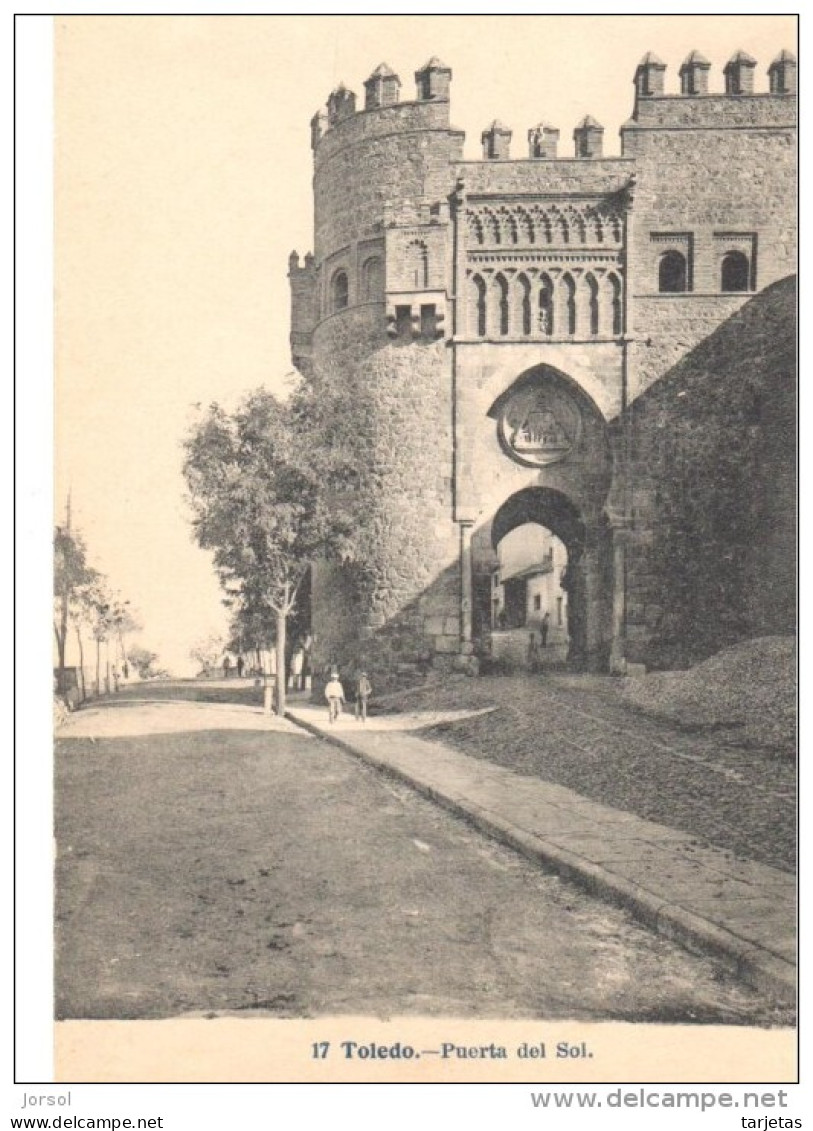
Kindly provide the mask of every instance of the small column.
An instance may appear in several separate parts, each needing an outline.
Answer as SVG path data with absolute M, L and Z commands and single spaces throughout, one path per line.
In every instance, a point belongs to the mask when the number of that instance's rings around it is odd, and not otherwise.
M 460 560 L 461 578 L 460 601 L 460 623 L 461 653 L 466 654 L 471 653 L 472 641 L 472 604 L 473 596 L 472 553 L 471 546 L 473 526 L 473 521 L 463 521 L 459 523 L 460 529 Z
M 557 159 L 557 149 L 560 131 L 544 122 L 541 122 L 528 131 L 529 159 Z
M 749 95 L 754 93 L 754 72 L 756 65 L 756 60 L 746 52 L 740 50 L 730 59 L 724 68 L 725 92 L 730 95 Z
M 466 273 L 466 190 L 464 178 L 460 177 L 457 182 L 451 198 L 454 239 L 453 261 L 454 277 L 454 317 L 451 331 L 455 337 L 465 337 L 467 333 L 469 296 Z
M 449 101 L 452 70 L 434 55 L 420 70 L 415 72 L 417 101 L 442 100 Z
M 327 103 L 328 125 L 333 126 L 341 120 L 355 114 L 356 102 L 356 95 L 342 84 L 341 84 L 329 95 Z
M 399 101 L 400 80 L 397 74 L 385 63 L 381 63 L 364 83 L 365 91 L 365 109 L 369 110 L 395 104 Z
M 513 132 L 499 121 L 495 119 L 488 128 L 481 133 L 481 141 L 483 148 L 483 159 L 488 160 L 507 160 L 510 155 L 510 144 Z
M 648 52 L 642 59 L 635 72 L 634 81 L 636 98 L 656 97 L 664 95 L 664 78 L 666 66 L 654 53 Z
M 324 134 L 328 128 L 328 115 L 326 110 L 322 109 L 313 116 L 310 123 L 311 131 L 311 148 L 315 150 Z
M 771 62 L 768 70 L 770 94 L 795 94 L 797 89 L 797 64 L 796 59 L 792 52 L 785 49 Z
M 580 158 L 601 158 L 603 151 L 603 137 L 604 129 L 596 119 L 588 115 L 583 118 L 574 131 L 573 136 L 575 147 L 575 157 Z
M 690 53 L 681 65 L 679 72 L 681 87 L 681 94 L 685 96 L 696 96 L 708 94 L 708 77 L 711 64 L 700 52 L 695 50 Z

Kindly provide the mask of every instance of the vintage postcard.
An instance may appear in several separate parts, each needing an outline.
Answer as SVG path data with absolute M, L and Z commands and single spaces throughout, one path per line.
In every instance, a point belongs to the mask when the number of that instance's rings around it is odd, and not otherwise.
M 55 236 L 54 951 L 55 1081 L 82 1082 L 534 1083 L 545 1107 L 571 1087 L 609 1109 L 648 1102 L 622 1084 L 732 1084 L 739 1117 L 759 1119 L 796 1077 L 796 161 L 797 19 L 793 16 L 105 16 L 54 17 Z

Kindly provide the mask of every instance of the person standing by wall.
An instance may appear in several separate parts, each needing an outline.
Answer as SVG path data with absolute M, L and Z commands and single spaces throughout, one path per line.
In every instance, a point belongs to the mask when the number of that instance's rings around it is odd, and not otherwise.
M 339 671 L 333 670 L 330 675 L 330 679 L 326 685 L 324 694 L 329 706 L 329 719 L 330 723 L 334 723 L 338 718 L 341 713 L 342 705 L 345 701 L 344 690 L 339 678 Z
M 369 698 L 372 692 L 372 687 L 365 671 L 361 671 L 356 685 L 355 706 L 355 718 L 360 719 L 366 724 L 367 716 L 367 706 Z

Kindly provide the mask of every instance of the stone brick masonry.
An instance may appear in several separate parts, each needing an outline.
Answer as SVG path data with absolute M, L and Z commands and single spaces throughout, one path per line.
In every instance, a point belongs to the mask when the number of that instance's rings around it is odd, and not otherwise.
M 365 109 L 356 111 L 354 94 L 340 87 L 313 120 L 315 231 L 314 254 L 291 260 L 293 361 L 354 432 L 365 455 L 364 505 L 370 519 L 363 564 L 348 573 L 322 562 L 315 572 L 311 605 L 318 663 L 375 664 L 385 678 L 470 661 L 488 627 L 481 579 L 494 563 L 494 535 L 526 520 L 544 523 L 565 541 L 572 664 L 623 670 L 626 659 L 656 665 L 687 661 L 744 635 L 792 628 L 794 481 L 794 302 L 789 282 L 796 265 L 795 59 L 785 51 L 769 69 L 770 90 L 757 90 L 752 63 L 736 54 L 725 70 L 725 93 L 716 92 L 703 57 L 692 55 L 681 66 L 681 94 L 665 93 L 664 64 L 648 54 L 636 71 L 634 113 L 622 128 L 622 157 L 602 157 L 602 126 L 588 115 L 573 133 L 577 155 L 557 157 L 558 125 L 529 130 L 529 158 L 511 157 L 512 129 L 494 122 L 483 133 L 484 160 L 462 160 L 463 135 L 450 125 L 450 68 L 435 58 L 416 74 L 416 99 L 398 101 L 400 81 L 383 63 L 367 80 Z M 550 436 L 535 431 L 537 454 L 525 459 L 505 423 L 520 402 L 554 425 Z

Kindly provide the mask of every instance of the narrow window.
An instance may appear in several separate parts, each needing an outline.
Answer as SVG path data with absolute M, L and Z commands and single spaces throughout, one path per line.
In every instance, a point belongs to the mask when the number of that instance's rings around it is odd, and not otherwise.
M 576 290 L 575 283 L 570 275 L 565 275 L 562 279 L 564 294 L 567 331 L 568 335 L 574 335 L 576 331 L 576 301 L 575 294 Z
M 333 313 L 348 307 L 349 293 L 348 277 L 345 271 L 339 271 L 333 276 L 331 288 L 331 309 Z
M 622 307 L 621 303 L 622 295 L 621 282 L 615 274 L 609 276 L 611 291 L 612 317 L 612 332 L 613 336 L 619 336 L 622 332 Z
M 549 336 L 553 334 L 554 326 L 553 283 L 547 275 L 542 275 L 541 286 L 539 294 L 539 326 L 541 333 Z
M 397 338 L 404 340 L 411 340 L 412 332 L 412 314 L 411 307 L 407 305 L 400 305 L 395 307 Z
M 420 241 L 414 241 L 407 247 L 407 275 L 416 289 L 426 289 L 428 282 L 428 252 L 425 244 Z
M 599 290 L 597 281 L 590 273 L 586 278 L 588 291 L 589 307 L 589 313 L 590 335 L 597 336 L 599 332 Z
M 436 312 L 436 307 L 433 303 L 420 306 L 420 333 L 422 338 L 430 340 L 434 340 L 436 336 L 437 323 Z
M 472 277 L 474 303 L 476 315 L 477 336 L 481 337 L 485 337 L 486 333 L 486 285 L 483 279 L 478 275 Z
M 659 292 L 664 293 L 681 293 L 687 291 L 687 266 L 685 257 L 679 251 L 667 251 L 661 256 L 659 264 Z
M 722 260 L 721 277 L 721 288 L 723 292 L 741 292 L 749 290 L 749 262 L 746 255 L 738 251 L 731 251 L 726 254 Z
M 534 595 L 533 601 L 533 605 L 534 611 L 541 611 L 541 595 L 536 594 L 538 595 Z
M 508 285 L 507 281 L 502 275 L 498 275 L 495 280 L 497 289 L 499 308 L 499 333 L 504 336 L 509 334 L 509 314 Z
M 365 261 L 362 271 L 362 291 L 364 301 L 375 301 L 384 297 L 384 280 L 382 260 L 378 257 L 372 257 Z
M 556 600 L 557 623 L 558 627 L 563 625 L 563 597 L 557 597 Z
M 531 334 L 531 286 L 529 280 L 523 275 L 518 277 L 518 284 L 520 289 L 521 305 L 521 319 L 522 333 L 525 337 Z

